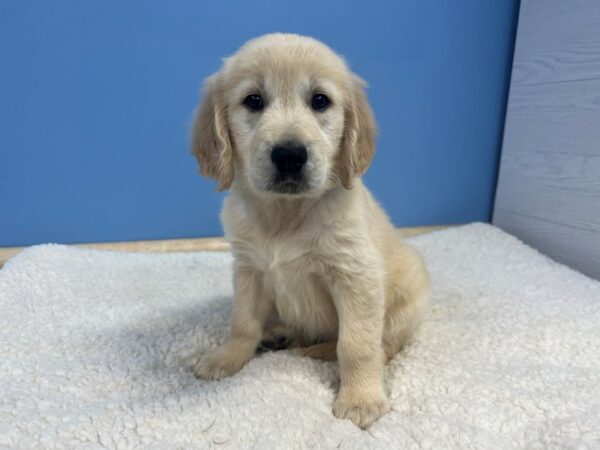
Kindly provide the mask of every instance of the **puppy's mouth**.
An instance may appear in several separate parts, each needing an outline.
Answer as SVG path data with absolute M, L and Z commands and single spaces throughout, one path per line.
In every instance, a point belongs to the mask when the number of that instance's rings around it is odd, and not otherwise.
M 282 194 L 293 195 L 302 193 L 306 191 L 308 187 L 307 184 L 303 178 L 296 177 L 292 178 L 288 177 L 282 177 L 277 175 L 274 180 L 270 190 L 275 193 Z

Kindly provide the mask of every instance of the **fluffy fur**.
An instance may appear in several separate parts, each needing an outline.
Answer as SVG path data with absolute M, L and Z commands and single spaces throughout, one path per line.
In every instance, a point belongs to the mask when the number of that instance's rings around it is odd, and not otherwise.
M 218 180 L 220 190 L 231 188 L 231 194 L 225 201 L 221 217 L 234 254 L 234 303 L 229 340 L 203 356 L 194 370 L 203 379 L 217 379 L 235 374 L 252 358 L 262 338 L 274 329 L 285 330 L 299 353 L 313 357 L 339 360 L 341 386 L 332 410 L 336 417 L 348 418 L 363 429 L 391 409 L 384 387 L 383 366 L 407 341 L 417 325 L 428 296 L 428 275 L 420 256 L 401 241 L 391 223 L 359 178 L 369 165 L 375 149 L 376 127 L 361 79 L 349 71 L 344 61 L 325 45 L 313 39 L 296 35 L 270 34 L 250 41 L 224 63 L 222 69 L 206 81 L 204 97 L 194 121 L 192 148 L 200 163 L 201 174 Z M 283 194 L 273 191 L 274 168 L 269 155 L 275 144 L 291 140 L 302 143 L 308 152 L 301 193 Z M 266 100 L 263 111 L 250 111 L 243 104 L 245 96 L 257 92 Z M 329 108 L 321 112 L 310 109 L 310 97 L 323 92 L 332 100 Z

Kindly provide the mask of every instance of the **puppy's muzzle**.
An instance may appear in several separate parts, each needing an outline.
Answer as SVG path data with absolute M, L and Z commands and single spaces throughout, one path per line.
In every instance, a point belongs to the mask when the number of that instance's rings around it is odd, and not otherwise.
M 301 180 L 302 176 L 302 170 L 306 163 L 308 158 L 306 147 L 297 143 L 287 142 L 276 146 L 272 150 L 271 155 L 271 159 L 276 168 L 278 181 L 283 182 L 297 182 Z

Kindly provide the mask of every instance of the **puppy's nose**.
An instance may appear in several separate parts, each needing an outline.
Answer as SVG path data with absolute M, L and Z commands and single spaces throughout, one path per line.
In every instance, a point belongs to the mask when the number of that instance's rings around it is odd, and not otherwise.
M 274 147 L 271 153 L 271 159 L 280 174 L 298 174 L 307 161 L 307 151 L 305 146 L 295 143 L 283 143 Z

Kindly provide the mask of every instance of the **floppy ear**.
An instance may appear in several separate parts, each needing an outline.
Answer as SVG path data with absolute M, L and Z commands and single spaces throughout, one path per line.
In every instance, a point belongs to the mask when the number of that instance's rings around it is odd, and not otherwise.
M 222 99 L 222 90 L 219 73 L 207 79 L 204 85 L 204 93 L 203 98 L 195 114 L 192 130 L 191 152 L 196 156 L 200 165 L 200 173 L 205 176 L 216 179 L 219 183 L 218 190 L 222 191 L 230 187 L 234 172 L 232 159 L 233 153 L 230 135 L 227 120 L 227 111 Z
M 373 115 L 365 93 L 366 83 L 358 76 L 352 74 L 350 99 L 346 106 L 345 115 L 345 127 L 338 159 L 339 176 L 344 187 L 348 189 L 352 187 L 353 178 L 364 173 L 370 164 L 374 153 L 377 130 Z

